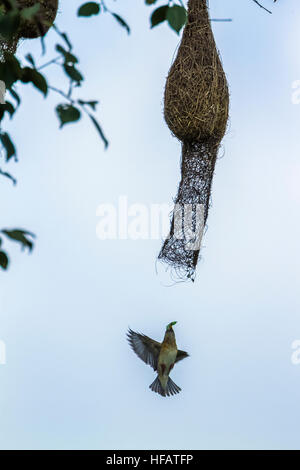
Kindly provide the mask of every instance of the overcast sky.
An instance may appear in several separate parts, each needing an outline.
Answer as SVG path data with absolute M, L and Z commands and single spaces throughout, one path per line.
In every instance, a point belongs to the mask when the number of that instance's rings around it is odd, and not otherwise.
M 212 23 L 229 84 L 231 97 L 230 120 L 215 173 L 211 208 L 195 283 L 174 283 L 155 262 L 162 240 L 101 240 L 96 236 L 97 208 L 105 202 L 117 206 L 120 195 L 126 197 L 129 204 L 171 204 L 179 182 L 180 144 L 171 134 L 163 119 L 162 104 L 165 79 L 180 38 L 165 25 L 149 30 L 149 15 L 153 7 L 145 7 L 142 0 L 109 2 L 131 25 L 130 37 L 110 16 L 76 19 L 77 1 L 61 0 L 57 24 L 69 33 L 87 81 L 77 96 L 101 101 L 97 115 L 110 142 L 107 152 L 88 119 L 59 131 L 53 107 L 62 100 L 53 94 L 46 102 L 28 86 L 23 90 L 23 106 L 8 127 L 18 146 L 19 162 L 8 167 L 18 180 L 17 188 L 1 178 L 1 227 L 21 227 L 37 233 L 36 247 L 31 257 L 10 244 L 11 266 L 7 273 L 0 272 L 0 340 L 6 344 L 7 363 L 0 366 L 0 449 L 277 449 L 300 448 L 299 411 L 300 365 L 292 364 L 292 342 L 300 339 L 299 300 L 300 172 L 299 151 L 300 105 L 293 104 L 293 85 L 300 77 L 299 0 L 263 2 L 274 11 L 270 16 L 249 0 L 210 0 L 212 18 L 233 18 L 232 23 Z M 128 326 L 161 341 L 166 324 L 177 319 L 175 329 L 178 347 L 188 351 L 191 357 L 176 365 L 171 378 L 183 389 L 179 395 L 164 399 L 147 388 L 155 377 L 153 370 L 136 357 L 125 340 Z M 33 49 L 40 55 L 39 40 L 21 44 L 20 54 Z M 50 73 L 52 84 L 58 84 L 62 76 L 54 70 Z M 49 33 L 49 45 L 57 40 L 55 32 Z

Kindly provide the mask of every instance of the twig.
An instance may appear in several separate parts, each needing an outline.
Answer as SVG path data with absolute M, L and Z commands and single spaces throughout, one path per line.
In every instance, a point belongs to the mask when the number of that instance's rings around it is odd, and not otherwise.
M 210 19 L 210 21 L 217 22 L 230 22 L 234 21 L 230 18 L 226 19 Z
M 55 87 L 48 85 L 48 89 L 49 89 L 61 95 L 62 96 L 72 104 L 74 104 L 74 100 L 61 90 L 56 88 L 57 87 Z
M 17 183 L 17 181 L 11 174 L 4 171 L 0 169 L 0 175 L 1 175 L 11 180 L 15 186 Z
M 253 2 L 257 4 L 260 8 L 264 9 L 265 11 L 271 14 L 273 13 L 265 7 L 260 3 L 259 2 L 258 0 L 253 0 Z
M 55 64 L 59 63 L 57 61 L 62 58 L 59 56 L 55 58 L 38 67 L 37 70 L 40 70 L 50 65 L 55 63 Z
M 104 1 L 105 0 L 101 0 L 101 2 L 100 2 L 102 6 L 104 12 L 110 12 L 110 11 L 106 5 Z

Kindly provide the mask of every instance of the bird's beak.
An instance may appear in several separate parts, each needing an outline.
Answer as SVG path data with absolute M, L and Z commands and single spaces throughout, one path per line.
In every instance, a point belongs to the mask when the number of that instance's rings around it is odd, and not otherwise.
M 173 325 L 174 325 L 178 322 L 176 321 L 171 322 L 170 324 L 168 324 L 166 329 L 169 330 L 171 330 Z

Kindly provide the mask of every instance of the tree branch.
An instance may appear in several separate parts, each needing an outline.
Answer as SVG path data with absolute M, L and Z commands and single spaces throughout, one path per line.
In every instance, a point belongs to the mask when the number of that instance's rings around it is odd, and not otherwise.
M 271 14 L 273 13 L 265 7 L 260 3 L 259 2 L 258 0 L 253 0 L 253 2 L 257 4 L 260 8 L 264 9 L 265 11 Z

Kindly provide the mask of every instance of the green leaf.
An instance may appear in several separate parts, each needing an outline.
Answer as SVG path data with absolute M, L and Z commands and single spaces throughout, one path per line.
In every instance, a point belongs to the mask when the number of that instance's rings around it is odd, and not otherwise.
M 56 44 L 56 49 L 64 58 L 66 64 L 73 64 L 78 63 L 78 59 L 73 54 L 68 51 L 65 50 L 60 44 Z
M 22 69 L 22 74 L 21 81 L 24 83 L 28 83 L 30 82 L 39 90 L 46 96 L 48 92 L 48 87 L 47 82 L 44 76 L 39 72 L 36 69 L 28 67 L 26 67 Z
M 0 26 L 1 36 L 7 39 L 12 39 L 18 29 L 20 25 L 20 15 L 19 11 L 15 10 L 11 10 L 13 11 L 8 12 L 4 15 L 0 17 Z
M 1 131 L 0 136 L 0 140 L 5 150 L 6 154 L 6 161 L 8 161 L 14 156 L 16 156 L 16 150 L 14 145 L 10 138 L 9 134 L 4 132 L 3 134 Z
M 151 5 L 155 3 L 156 3 L 157 0 L 145 0 L 145 2 L 147 5 Z
M 84 4 L 78 9 L 77 15 L 83 17 L 89 17 L 93 15 L 96 15 L 100 13 L 100 7 L 99 3 L 95 2 L 88 2 Z
M 1 175 L 11 180 L 14 185 L 18 184 L 17 183 L 17 181 L 10 173 L 6 172 L 5 172 L 0 169 L 0 175 Z
M 0 251 L 0 265 L 5 271 L 8 267 L 9 263 L 9 259 L 7 255 L 4 251 Z
M 23 249 L 27 248 L 31 252 L 33 248 L 33 243 L 28 237 L 28 235 L 33 238 L 35 238 L 34 234 L 30 232 L 18 229 L 13 229 L 15 230 L 2 230 L 2 232 L 5 236 L 14 241 L 19 242 L 22 246 Z
M 1 122 L 4 116 L 6 111 L 10 116 L 10 118 L 12 117 L 15 112 L 15 109 L 13 105 L 8 101 L 6 101 L 5 104 L 0 104 L 0 120 Z
M 25 58 L 26 58 L 31 65 L 35 68 L 36 68 L 35 62 L 33 57 L 30 53 L 28 54 L 27 54 Z
M 130 28 L 123 18 L 119 16 L 119 15 L 115 13 L 111 13 L 112 15 L 117 21 L 121 26 L 125 28 L 128 34 L 130 34 Z
M 12 97 L 16 100 L 17 104 L 17 108 L 21 103 L 21 99 L 19 95 L 12 89 L 9 89 L 9 91 Z
M 91 107 L 94 112 L 96 110 L 96 106 L 97 106 L 99 102 L 97 101 L 84 101 L 79 99 L 78 102 L 81 105 L 87 105 Z
M 22 69 L 19 62 L 13 54 L 9 53 L 4 53 L 4 61 L 0 63 L 0 80 L 4 81 L 5 84 L 7 89 L 10 89 L 13 84 L 21 78 L 22 74 Z
M 40 37 L 41 47 L 42 51 L 42 55 L 45 55 L 46 51 L 46 48 L 45 39 L 43 35 L 41 36 Z M 54 24 L 52 26 L 54 29 Z
M 80 85 L 80 83 L 83 79 L 83 77 L 81 73 L 72 65 L 64 64 L 64 68 L 65 72 L 69 77 L 73 81 L 77 83 L 77 85 Z
M 167 17 L 167 12 L 169 8 L 169 7 L 167 4 L 156 9 L 152 14 L 150 19 L 151 23 L 151 28 L 165 21 Z
M 174 5 L 174 6 L 168 8 L 167 14 L 167 18 L 169 26 L 179 34 L 179 33 L 181 29 L 185 24 L 186 23 L 187 15 L 186 11 L 184 7 L 178 5 Z
M 105 150 L 108 147 L 109 143 L 104 134 L 102 129 L 97 121 L 92 115 L 88 113 L 89 116 L 97 130 L 101 138 L 104 143 Z
M 72 105 L 68 104 L 61 104 L 56 107 L 56 112 L 60 121 L 60 128 L 62 128 L 65 124 L 78 121 L 80 119 L 81 115 L 80 110 Z
M 55 24 L 52 25 L 53 29 L 58 33 L 65 42 L 67 45 L 69 49 L 69 51 L 71 51 L 73 47 L 71 43 L 67 34 L 68 33 L 62 32 L 60 31 Z

